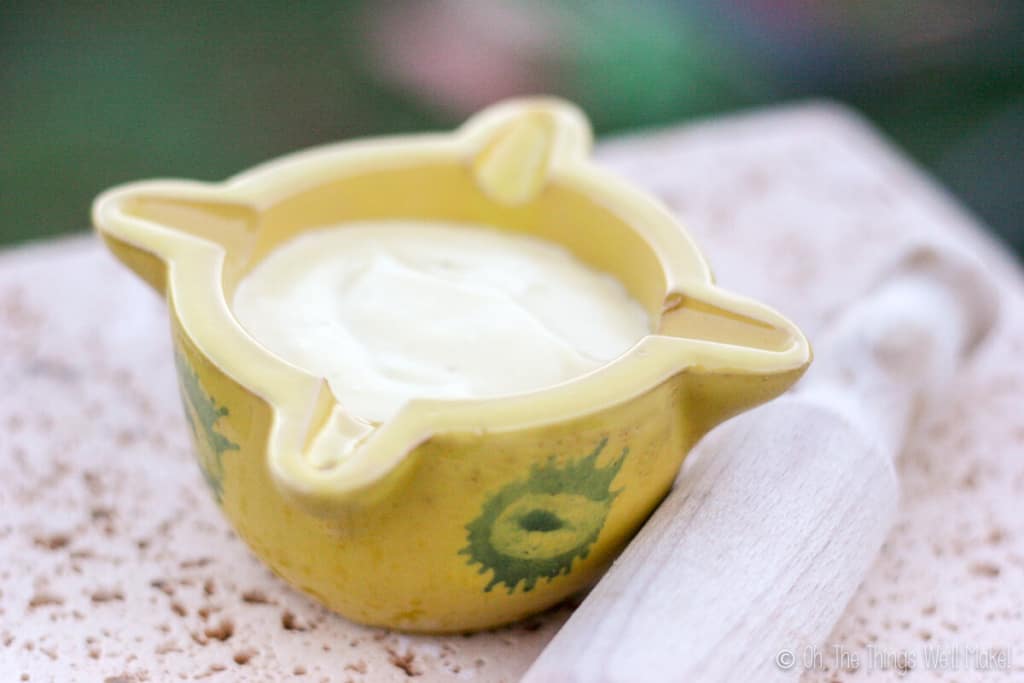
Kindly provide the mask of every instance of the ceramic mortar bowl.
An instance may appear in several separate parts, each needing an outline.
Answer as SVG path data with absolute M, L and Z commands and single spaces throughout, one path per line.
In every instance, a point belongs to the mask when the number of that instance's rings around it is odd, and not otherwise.
M 541 98 L 506 102 L 481 112 L 456 132 L 348 142 L 305 151 L 258 166 L 219 184 L 154 180 L 114 188 L 95 200 L 93 221 L 112 252 L 167 299 L 180 386 L 199 464 L 213 495 L 240 536 L 278 575 L 354 621 L 412 631 L 462 631 L 495 626 L 543 610 L 595 580 L 666 494 L 686 453 L 714 424 L 780 394 L 800 376 L 812 358 L 807 341 L 795 325 L 765 306 L 715 287 L 708 266 L 681 226 L 659 202 L 590 164 L 590 127 L 577 109 L 561 101 Z M 482 400 L 411 400 L 392 420 L 376 425 L 350 417 L 322 378 L 311 376 L 267 351 L 240 326 L 228 305 L 240 280 L 278 245 L 302 232 L 342 222 L 397 218 L 478 223 L 537 236 L 566 246 L 583 261 L 618 278 L 649 313 L 656 329 L 619 358 L 584 376 L 536 392 Z

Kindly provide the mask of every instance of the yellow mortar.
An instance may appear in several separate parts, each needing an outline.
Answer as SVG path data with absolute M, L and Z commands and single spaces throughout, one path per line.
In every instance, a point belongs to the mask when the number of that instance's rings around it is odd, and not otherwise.
M 716 287 L 708 266 L 681 226 L 660 203 L 589 162 L 590 128 L 579 110 L 557 99 L 533 98 L 500 103 L 477 115 L 455 132 L 343 142 L 282 157 L 217 184 L 164 180 L 134 183 L 106 191 L 93 205 L 94 224 L 113 253 L 167 298 L 181 388 L 200 466 L 218 502 L 242 538 L 283 578 L 354 621 L 412 631 L 461 631 L 491 627 L 547 608 L 596 580 L 670 488 L 684 457 L 698 439 L 720 421 L 777 396 L 799 378 L 812 358 L 803 333 L 773 309 Z M 397 218 L 470 222 L 530 234 L 564 245 L 585 263 L 616 276 L 653 317 L 656 330 L 615 361 L 583 376 L 538 392 L 478 400 L 412 400 L 389 422 L 368 426 L 348 416 L 323 379 L 308 374 L 263 349 L 238 323 L 227 304 L 241 278 L 278 245 L 301 232 L 348 221 Z

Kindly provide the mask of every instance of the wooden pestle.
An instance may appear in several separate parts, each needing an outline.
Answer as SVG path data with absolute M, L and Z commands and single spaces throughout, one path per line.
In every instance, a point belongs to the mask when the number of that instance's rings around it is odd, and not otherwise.
M 940 246 L 921 246 L 909 251 L 888 276 L 838 318 L 818 343 L 816 364 L 793 393 L 725 423 L 706 438 L 672 492 L 528 671 L 525 683 L 669 681 L 751 681 L 794 680 L 809 663 L 807 654 L 824 642 L 875 559 L 897 510 L 899 485 L 894 463 L 916 409 L 949 390 L 955 370 L 994 325 L 996 296 L 981 267 L 968 256 Z

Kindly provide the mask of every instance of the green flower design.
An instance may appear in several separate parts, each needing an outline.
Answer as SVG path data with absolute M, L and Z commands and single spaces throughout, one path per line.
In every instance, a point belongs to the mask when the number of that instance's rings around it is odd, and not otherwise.
M 229 415 L 228 408 L 218 405 L 200 386 L 196 373 L 180 353 L 175 353 L 175 362 L 180 382 L 180 388 L 185 412 L 198 447 L 198 461 L 205 480 L 211 489 L 218 504 L 222 503 L 223 485 L 223 465 L 222 458 L 224 451 L 239 451 L 239 446 L 215 429 L 219 419 Z
M 607 443 L 605 437 L 590 455 L 559 468 L 552 457 L 546 465 L 533 467 L 528 478 L 507 485 L 486 501 L 479 516 L 466 526 L 468 545 L 458 552 L 468 556 L 468 565 L 479 564 L 479 574 L 491 570 L 494 574 L 484 590 L 489 593 L 497 584 L 503 584 L 511 595 L 522 582 L 524 592 L 532 590 L 540 578 L 551 579 L 570 572 L 574 560 L 587 558 L 591 546 L 598 538 L 614 499 L 622 490 L 611 491 L 610 486 L 628 454 L 628 448 L 613 462 L 602 468 L 596 466 L 597 459 Z

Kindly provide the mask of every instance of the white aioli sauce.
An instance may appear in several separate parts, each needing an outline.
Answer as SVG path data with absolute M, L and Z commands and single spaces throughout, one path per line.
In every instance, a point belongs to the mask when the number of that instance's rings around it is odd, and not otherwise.
M 342 406 L 354 416 L 373 421 L 388 420 L 408 399 L 489 397 L 539 389 L 579 376 L 622 354 L 651 329 L 646 312 L 614 277 L 589 268 L 563 247 L 539 239 L 472 225 L 409 221 L 369 221 L 341 225 L 307 233 L 276 248 L 239 283 L 233 302 L 234 315 L 253 337 L 276 355 L 316 376 L 325 377 Z

